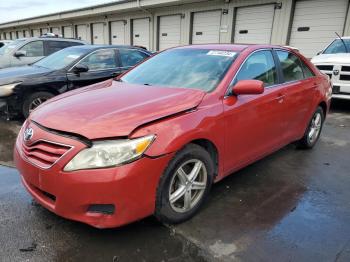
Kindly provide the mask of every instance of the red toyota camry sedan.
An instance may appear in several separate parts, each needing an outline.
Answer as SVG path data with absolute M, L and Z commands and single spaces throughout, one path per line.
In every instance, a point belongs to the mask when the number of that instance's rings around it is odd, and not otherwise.
M 239 169 L 271 153 L 292 142 L 296 142 L 299 147 L 312 148 L 318 140 L 329 106 L 331 95 L 331 85 L 328 77 L 320 73 L 310 62 L 297 52 L 284 47 L 265 45 L 197 45 L 169 49 L 154 56 L 117 79 L 110 80 L 58 96 L 47 102 L 34 111 L 22 127 L 15 146 L 15 161 L 25 187 L 38 203 L 62 217 L 83 222 L 99 228 L 104 228 L 120 226 L 153 214 L 160 220 L 169 223 L 178 223 L 189 219 L 199 211 L 209 193 L 212 184 Z

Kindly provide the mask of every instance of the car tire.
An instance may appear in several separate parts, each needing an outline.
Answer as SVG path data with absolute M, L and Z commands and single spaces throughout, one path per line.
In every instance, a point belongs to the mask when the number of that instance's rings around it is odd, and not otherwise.
M 214 174 L 214 163 L 208 152 L 201 146 L 194 144 L 189 144 L 178 152 L 170 162 L 163 174 L 161 178 L 157 189 L 155 215 L 157 219 L 164 223 L 171 224 L 175 224 L 183 222 L 194 216 L 199 210 L 209 194 L 213 182 Z
M 304 134 L 303 138 L 298 141 L 297 142 L 297 147 L 303 149 L 310 149 L 314 147 L 314 146 L 317 142 L 320 136 L 324 122 L 325 117 L 323 109 L 319 106 L 314 113 Z
M 41 92 L 36 92 L 29 95 L 24 101 L 22 109 L 22 113 L 25 118 L 29 118 L 28 117 L 33 109 L 34 110 L 35 108 L 51 98 L 55 96 L 51 93 L 43 91 L 39 91 Z

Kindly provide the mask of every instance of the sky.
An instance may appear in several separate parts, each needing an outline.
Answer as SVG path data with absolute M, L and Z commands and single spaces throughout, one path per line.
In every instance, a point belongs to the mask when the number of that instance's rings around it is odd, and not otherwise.
M 113 2 L 113 0 L 0 0 L 0 23 L 32 17 L 42 15 L 64 11 L 93 5 L 106 3 L 109 2 Z

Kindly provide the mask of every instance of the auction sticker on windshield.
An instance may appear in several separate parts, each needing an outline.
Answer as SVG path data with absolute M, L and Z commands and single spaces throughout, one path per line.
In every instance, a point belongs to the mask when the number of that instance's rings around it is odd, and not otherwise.
M 224 51 L 216 50 L 212 50 L 208 52 L 207 55 L 218 56 L 233 57 L 236 55 L 236 52 Z

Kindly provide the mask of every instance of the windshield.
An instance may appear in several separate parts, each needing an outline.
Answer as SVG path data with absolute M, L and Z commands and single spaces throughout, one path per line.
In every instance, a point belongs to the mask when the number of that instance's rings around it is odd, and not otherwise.
M 69 48 L 63 49 L 48 56 L 33 64 L 35 66 L 44 67 L 49 69 L 56 70 L 62 69 L 69 65 L 89 51 L 85 49 L 78 48 L 72 47 L 74 48 Z
M 16 40 L 6 45 L 1 48 L 0 49 L 0 55 L 2 55 L 10 53 L 18 46 L 24 42 L 26 41 L 23 39 L 21 40 Z
M 335 39 L 324 51 L 323 54 L 333 54 L 342 53 L 346 53 L 350 51 L 350 39 L 343 39 L 344 43 L 339 39 Z M 347 48 L 345 48 L 344 44 L 345 42 L 345 44 Z
M 121 79 L 121 81 L 134 84 L 152 85 L 166 87 L 176 87 L 200 89 L 208 92 L 212 90 L 217 86 L 224 76 L 232 63 L 235 59 L 237 54 L 236 52 L 196 49 L 173 49 L 161 53 L 141 64 L 134 69 L 124 75 Z

